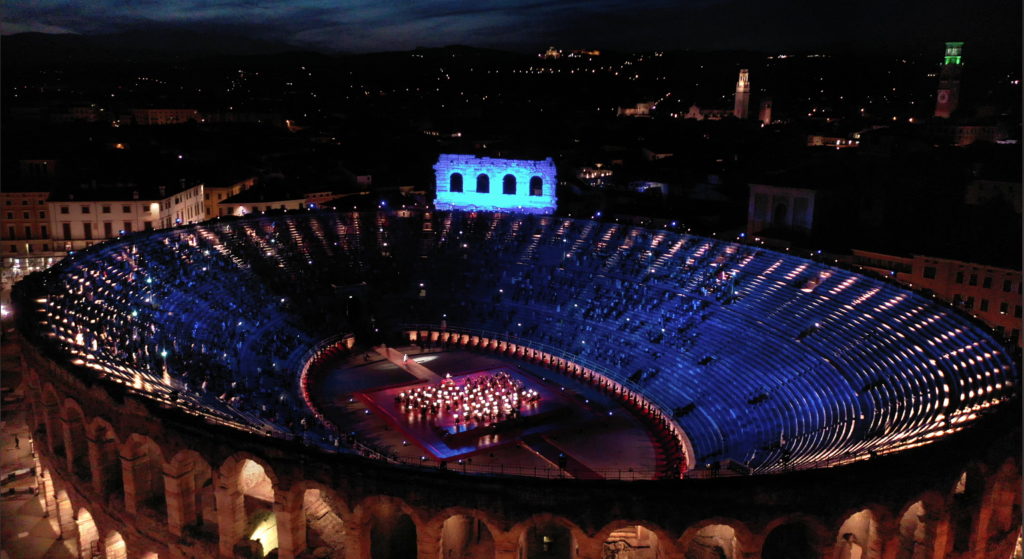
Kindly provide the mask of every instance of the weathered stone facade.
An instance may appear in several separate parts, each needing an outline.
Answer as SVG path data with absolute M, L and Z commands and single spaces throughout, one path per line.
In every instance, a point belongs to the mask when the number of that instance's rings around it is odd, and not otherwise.
M 502 159 L 455 154 L 442 154 L 434 166 L 436 177 L 436 194 L 435 207 L 439 210 L 500 211 L 541 214 L 553 214 L 556 208 L 556 197 L 555 192 L 557 181 L 555 165 L 551 157 L 542 161 Z

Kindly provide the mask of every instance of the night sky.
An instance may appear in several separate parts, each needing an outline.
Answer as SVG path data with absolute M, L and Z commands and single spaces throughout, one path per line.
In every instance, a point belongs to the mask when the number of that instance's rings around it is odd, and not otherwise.
M 170 28 L 237 33 L 324 51 L 368 52 L 461 44 L 532 52 L 547 46 L 628 50 L 668 49 L 787 51 L 823 49 L 885 52 L 932 51 L 945 40 L 965 40 L 975 52 L 1008 49 L 1018 53 L 1021 45 L 1021 2 L 1017 0 L 865 0 L 851 1 L 683 0 L 445 0 L 416 2 L 396 0 L 297 0 L 288 2 L 261 0 L 5 0 L 1 26 L 4 34 L 27 32 L 102 34 L 153 28 Z

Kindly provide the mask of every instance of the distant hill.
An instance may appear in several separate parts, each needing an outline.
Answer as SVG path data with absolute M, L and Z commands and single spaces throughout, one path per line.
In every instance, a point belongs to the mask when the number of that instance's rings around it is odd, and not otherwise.
M 97 35 L 27 33 L 4 36 L 0 39 L 0 54 L 4 66 L 44 66 L 74 63 L 121 62 L 164 60 L 225 55 L 261 55 L 305 50 L 294 45 L 237 34 L 179 30 L 136 30 L 113 34 Z

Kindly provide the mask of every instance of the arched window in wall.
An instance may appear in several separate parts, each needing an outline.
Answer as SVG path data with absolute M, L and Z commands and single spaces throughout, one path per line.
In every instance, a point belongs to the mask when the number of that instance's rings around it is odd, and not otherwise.
M 477 178 L 476 191 L 479 193 L 489 193 L 489 179 L 488 175 L 484 174 L 480 174 Z
M 453 173 L 450 178 L 450 185 L 449 192 L 463 192 L 463 176 L 459 173 Z
M 529 186 L 530 190 L 530 196 L 543 196 L 543 182 L 540 176 L 533 176 L 530 180 Z
M 516 178 L 510 174 L 506 174 L 503 179 L 503 194 L 510 195 L 516 195 Z

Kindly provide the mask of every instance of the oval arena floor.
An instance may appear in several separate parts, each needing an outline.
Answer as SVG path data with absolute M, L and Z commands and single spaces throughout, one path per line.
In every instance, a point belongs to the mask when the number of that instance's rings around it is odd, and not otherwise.
M 658 468 L 657 448 L 646 426 L 628 408 L 591 386 L 527 362 L 464 351 L 424 351 L 414 346 L 397 348 L 377 348 L 352 355 L 339 356 L 322 364 L 309 383 L 314 404 L 342 433 L 352 433 L 377 447 L 395 449 L 395 457 L 410 464 L 425 459 L 434 464 L 445 461 L 448 468 L 469 473 L 499 473 L 545 477 L 573 477 L 583 479 L 651 479 Z M 497 371 L 509 372 L 541 393 L 540 409 L 525 425 L 455 439 L 444 439 L 394 406 L 394 393 L 411 387 L 435 385 L 448 375 L 456 379 Z

